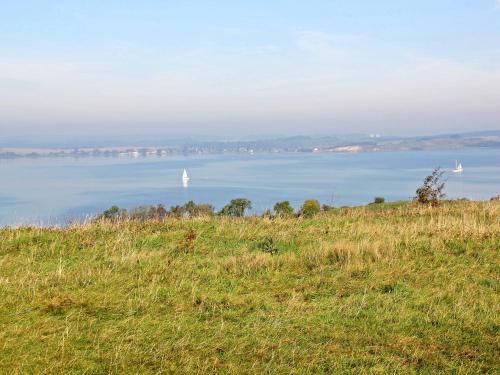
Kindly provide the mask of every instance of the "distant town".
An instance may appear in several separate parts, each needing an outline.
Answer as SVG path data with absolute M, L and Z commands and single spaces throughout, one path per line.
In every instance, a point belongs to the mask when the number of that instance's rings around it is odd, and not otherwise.
M 470 133 L 412 137 L 389 137 L 378 134 L 318 137 L 300 136 L 256 140 L 190 141 L 168 145 L 167 140 L 165 146 L 113 146 L 60 148 L 38 147 L 0 147 L 0 159 L 60 157 L 125 157 L 129 158 L 150 157 L 164 157 L 180 155 L 227 154 L 287 153 L 350 153 L 373 152 L 388 152 L 426 150 L 472 148 L 500 148 L 500 130 Z

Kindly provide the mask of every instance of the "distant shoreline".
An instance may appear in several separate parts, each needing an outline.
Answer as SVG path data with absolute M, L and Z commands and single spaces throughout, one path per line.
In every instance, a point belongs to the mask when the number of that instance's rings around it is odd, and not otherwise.
M 136 158 L 152 156 L 164 157 L 169 156 L 179 156 L 237 154 L 282 154 L 313 153 L 360 153 L 383 152 L 397 152 L 464 149 L 477 148 L 500 149 L 500 132 L 491 134 L 479 135 L 474 134 L 466 135 L 444 135 L 428 137 L 404 138 L 396 138 L 372 137 L 353 139 L 344 139 L 333 137 L 312 138 L 308 137 L 298 138 L 280 138 L 271 140 L 253 141 L 231 141 L 188 143 L 184 145 L 168 146 L 119 146 L 97 147 L 77 147 L 73 148 L 65 147 L 0 147 L 0 159 L 71 157 L 123 157 Z

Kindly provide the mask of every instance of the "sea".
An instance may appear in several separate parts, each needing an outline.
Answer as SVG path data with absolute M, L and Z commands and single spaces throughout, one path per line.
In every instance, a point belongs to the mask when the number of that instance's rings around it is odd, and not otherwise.
M 252 200 L 252 209 L 248 214 L 259 214 L 279 201 L 288 200 L 297 209 L 304 200 L 312 198 L 336 207 L 362 205 L 373 201 L 374 197 L 383 197 L 388 201 L 407 200 L 413 198 L 416 189 L 435 167 L 441 167 L 445 172 L 445 192 L 450 199 L 462 198 L 485 200 L 500 194 L 500 148 L 366 153 L 310 153 L 232 154 L 190 156 L 100 157 L 63 157 L 0 159 L 0 226 L 39 225 L 46 226 L 67 224 L 71 222 L 89 219 L 113 205 L 129 209 L 141 205 L 163 204 L 168 207 L 192 200 L 198 203 L 210 203 L 218 210 L 234 198 L 244 197 Z M 456 159 L 463 164 L 464 172 L 460 174 L 452 173 Z M 187 187 L 182 184 L 182 172 L 186 169 L 190 179 Z

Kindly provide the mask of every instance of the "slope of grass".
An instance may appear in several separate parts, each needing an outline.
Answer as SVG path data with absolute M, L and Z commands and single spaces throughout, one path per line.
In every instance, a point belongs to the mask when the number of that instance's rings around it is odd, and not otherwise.
M 21 228 L 0 229 L 0 373 L 70 373 L 299 373 L 493 373 L 499 371 L 499 293 L 500 204 L 460 202 L 432 209 L 400 204 L 380 207 L 336 210 L 309 220 L 296 219 L 214 218 L 149 222 L 98 223 L 62 229 Z M 278 252 L 275 256 L 261 250 L 259 243 L 269 237 Z

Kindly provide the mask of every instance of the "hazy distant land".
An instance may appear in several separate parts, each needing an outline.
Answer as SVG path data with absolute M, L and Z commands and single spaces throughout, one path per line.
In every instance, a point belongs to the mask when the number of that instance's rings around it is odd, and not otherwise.
M 469 133 L 410 137 L 382 136 L 378 134 L 364 135 L 334 136 L 315 137 L 307 136 L 300 136 L 253 140 L 187 141 L 165 142 L 164 146 L 118 146 L 48 147 L 0 147 L 0 158 L 74 157 L 130 157 L 209 154 L 239 153 L 347 153 L 404 151 L 474 148 L 500 148 L 500 130 Z

